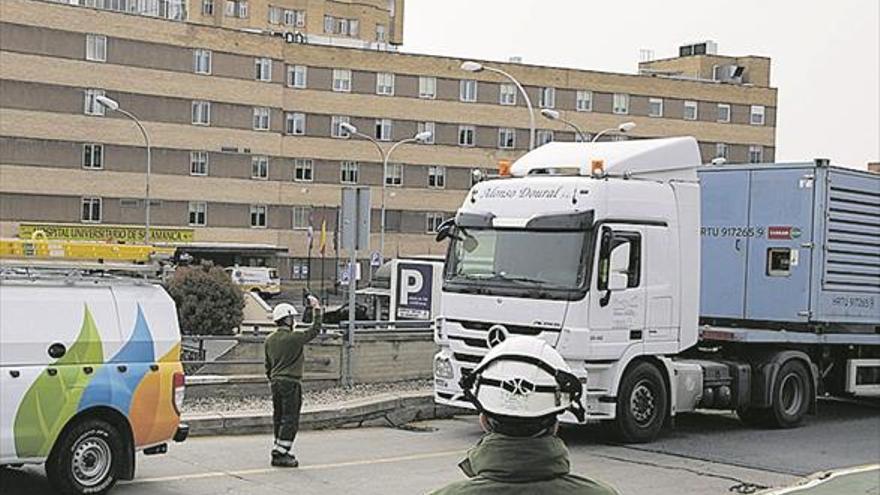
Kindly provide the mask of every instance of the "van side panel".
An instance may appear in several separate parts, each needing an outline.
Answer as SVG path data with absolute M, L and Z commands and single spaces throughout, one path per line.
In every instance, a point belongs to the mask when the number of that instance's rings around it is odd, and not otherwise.
M 173 406 L 173 377 L 175 373 L 183 373 L 183 368 L 180 362 L 180 346 L 178 343 L 165 355 L 160 358 L 158 363 L 159 369 L 155 372 L 147 374 L 138 386 L 133 397 L 130 419 L 134 436 L 135 445 L 140 448 L 164 442 L 173 436 L 179 425 L 180 419 L 178 413 Z
M 175 306 L 165 291 L 157 287 L 117 286 L 112 289 L 119 309 L 120 325 L 126 344 L 123 349 L 126 353 L 118 358 L 128 366 L 132 379 L 123 386 L 116 388 L 114 400 L 125 404 L 125 410 L 131 425 L 136 449 L 168 441 L 174 434 L 179 424 L 180 418 L 173 404 L 173 374 L 183 372 L 180 360 L 180 335 Z
M 78 411 L 83 394 L 108 354 L 118 348 L 119 334 L 115 307 L 109 288 L 78 288 L 72 291 L 69 287 L 19 284 L 3 284 L 0 288 L 0 332 L 2 339 L 0 362 L 0 390 L 3 399 L 0 404 L 0 460 L 46 458 L 62 428 Z M 49 348 L 56 344 L 65 348 L 63 355 L 49 356 Z M 51 311 L 45 306 L 51 301 Z

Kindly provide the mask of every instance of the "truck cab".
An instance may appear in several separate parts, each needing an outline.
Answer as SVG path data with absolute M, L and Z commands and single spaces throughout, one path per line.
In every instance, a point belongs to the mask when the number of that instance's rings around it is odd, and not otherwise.
M 699 190 L 695 167 L 700 165 L 697 143 L 691 138 L 606 143 L 550 143 L 530 152 L 512 166 L 513 178 L 480 182 L 472 188 L 452 223 L 444 225 L 439 237 L 450 237 L 442 297 L 442 316 L 436 322 L 435 338 L 441 349 L 435 358 L 435 397 L 438 403 L 467 407 L 457 383 L 494 346 L 512 335 L 533 335 L 554 345 L 583 383 L 587 419 L 613 419 L 621 402 L 637 402 L 648 431 L 658 428 L 671 404 L 657 388 L 667 388 L 675 368 L 668 357 L 693 346 L 698 339 L 699 257 Z M 641 370 L 624 399 L 619 399 L 625 374 L 634 369 Z M 695 388 L 674 398 L 691 407 L 700 394 Z M 577 422 L 570 412 L 561 418 L 563 422 Z

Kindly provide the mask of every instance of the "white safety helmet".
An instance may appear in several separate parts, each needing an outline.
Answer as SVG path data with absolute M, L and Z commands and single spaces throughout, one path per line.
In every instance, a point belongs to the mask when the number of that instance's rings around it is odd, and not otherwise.
M 286 303 L 280 303 L 274 307 L 273 312 L 273 321 L 278 322 L 283 319 L 289 316 L 294 317 L 298 315 L 298 313 L 293 305 Z
M 584 410 L 581 403 L 582 385 L 558 352 L 543 340 L 528 336 L 513 336 L 490 350 L 473 371 L 462 377 L 460 384 L 466 399 L 472 402 L 479 410 L 492 416 L 520 419 L 535 419 L 555 416 L 568 409 L 582 422 L 584 417 Z

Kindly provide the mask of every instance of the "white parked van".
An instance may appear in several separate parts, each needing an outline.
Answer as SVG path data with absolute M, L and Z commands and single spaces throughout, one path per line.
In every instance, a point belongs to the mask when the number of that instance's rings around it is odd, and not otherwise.
M 185 440 L 188 429 L 179 423 L 184 391 L 184 374 L 180 359 L 180 337 L 175 304 L 162 287 L 139 279 L 82 275 L 75 277 L 0 269 L 0 454 L 0 465 L 45 463 L 48 476 L 56 491 L 67 494 L 104 493 L 120 479 L 133 478 L 136 450 L 151 454 L 165 453 L 168 442 Z
M 267 267 L 247 267 L 235 266 L 224 269 L 230 276 L 234 283 L 240 286 L 243 292 L 257 292 L 263 297 L 267 298 L 279 294 L 281 291 L 280 279 L 275 268 Z

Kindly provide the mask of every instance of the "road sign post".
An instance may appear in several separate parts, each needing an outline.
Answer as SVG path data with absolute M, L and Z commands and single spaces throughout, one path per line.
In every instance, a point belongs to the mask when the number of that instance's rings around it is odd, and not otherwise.
M 353 348 L 355 335 L 357 275 L 356 277 L 357 251 L 369 249 L 370 227 L 370 215 L 371 207 L 369 187 L 344 187 L 342 191 L 341 206 L 341 243 L 343 248 L 349 250 L 349 260 L 348 271 L 349 275 L 348 294 L 348 325 L 345 342 L 345 361 L 343 381 L 346 386 L 351 386 L 353 382 L 352 370 Z

